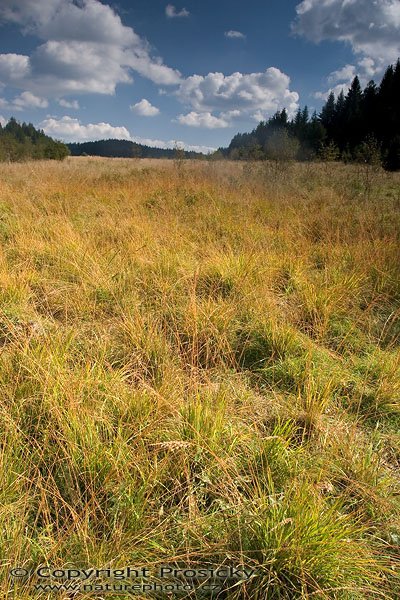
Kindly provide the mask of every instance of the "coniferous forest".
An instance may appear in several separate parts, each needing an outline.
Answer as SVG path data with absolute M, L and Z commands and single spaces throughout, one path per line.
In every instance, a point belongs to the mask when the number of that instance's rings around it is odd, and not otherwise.
M 68 148 L 64 143 L 54 140 L 45 134 L 42 130 L 38 130 L 31 124 L 19 123 L 12 117 L 4 127 L 0 126 L 0 161 L 15 162 L 27 160 L 48 159 L 62 160 L 70 154 Z
M 161 148 L 152 147 L 126 140 L 114 139 L 108 139 L 88 142 L 74 143 L 67 144 L 72 156 L 92 156 L 122 158 L 165 158 L 169 159 L 174 158 L 179 154 L 179 149 Z M 204 158 L 203 154 L 198 152 L 181 150 L 182 158 L 188 159 L 199 158 Z
M 396 64 L 388 67 L 379 86 L 371 80 L 363 91 L 359 78 L 355 77 L 346 95 L 342 91 L 336 98 L 332 91 L 320 113 L 314 112 L 311 116 L 307 107 L 299 110 L 293 119 L 289 120 L 286 110 L 277 113 L 266 122 L 261 122 L 251 133 L 237 134 L 232 140 L 228 148 L 218 150 L 224 156 L 234 159 L 288 159 L 309 160 L 316 157 L 327 160 L 341 159 L 345 161 L 368 162 L 381 162 L 386 169 L 392 171 L 400 170 L 400 58 Z

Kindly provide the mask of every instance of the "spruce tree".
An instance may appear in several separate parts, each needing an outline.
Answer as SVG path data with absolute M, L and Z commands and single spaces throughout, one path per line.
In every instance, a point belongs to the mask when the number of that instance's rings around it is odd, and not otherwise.
M 332 131 L 334 126 L 336 113 L 335 98 L 334 92 L 331 92 L 328 97 L 327 101 L 323 108 L 320 114 L 320 119 L 322 124 L 325 128 L 330 138 L 332 135 Z

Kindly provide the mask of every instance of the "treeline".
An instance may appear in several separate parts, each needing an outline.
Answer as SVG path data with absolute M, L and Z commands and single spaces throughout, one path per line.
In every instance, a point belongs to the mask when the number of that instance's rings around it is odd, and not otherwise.
M 155 148 L 139 144 L 127 140 L 109 139 L 91 142 L 77 143 L 70 143 L 68 146 L 72 156 L 93 156 L 123 158 L 166 158 L 171 159 L 176 158 L 178 154 L 183 158 L 189 159 L 200 158 L 204 158 L 203 154 L 191 151 L 178 150 L 174 149 L 165 149 Z
M 0 161 L 14 162 L 28 160 L 53 159 L 58 160 L 62 160 L 69 155 L 69 151 L 67 147 L 64 143 L 54 140 L 45 134 L 42 130 L 38 130 L 30 123 L 19 123 L 12 117 L 4 127 L 0 125 Z
M 362 90 L 358 76 L 355 77 L 347 94 L 341 93 L 336 97 L 332 91 L 319 115 L 315 112 L 310 116 L 307 106 L 298 112 L 290 121 L 285 110 L 277 113 L 266 122 L 261 122 L 251 133 L 237 134 L 226 149 L 219 149 L 219 153 L 232 159 L 286 159 L 309 160 L 317 157 L 328 160 L 342 159 L 346 161 L 371 162 L 381 162 L 387 170 L 400 170 L 400 58 L 396 64 L 388 67 L 379 86 L 372 81 Z

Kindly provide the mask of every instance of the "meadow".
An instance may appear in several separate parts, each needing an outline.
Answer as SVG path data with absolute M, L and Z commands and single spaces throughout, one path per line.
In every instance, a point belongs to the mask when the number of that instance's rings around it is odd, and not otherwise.
M 400 599 L 400 175 L 369 167 L 335 163 L 285 164 L 218 161 L 170 161 L 70 158 L 61 163 L 0 164 L 0 572 L 1 598 L 24 600 L 37 597 L 34 578 L 9 579 L 12 566 L 33 570 L 37 567 L 119 569 L 129 566 L 151 569 L 154 582 L 161 564 L 191 569 L 242 566 L 254 571 L 248 579 L 217 580 L 222 588 L 213 590 L 208 579 L 190 580 L 195 590 L 175 595 L 168 592 L 124 594 L 123 598 L 317 599 Z M 121 598 L 121 594 L 80 591 L 76 598 Z M 42 592 L 40 598 L 71 598 L 71 592 Z

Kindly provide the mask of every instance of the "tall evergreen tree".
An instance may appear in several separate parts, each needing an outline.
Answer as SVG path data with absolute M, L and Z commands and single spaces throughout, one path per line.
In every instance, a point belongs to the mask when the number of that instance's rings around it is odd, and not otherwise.
M 353 81 L 345 99 L 344 110 L 344 119 L 345 133 L 346 147 L 352 149 L 361 142 L 362 136 L 362 107 L 363 95 L 362 90 L 358 76 L 356 76 Z
M 371 134 L 377 137 L 379 125 L 378 120 L 378 89 L 374 81 L 370 81 L 365 89 L 363 93 L 362 110 L 362 117 L 363 125 L 362 129 L 363 137 L 364 138 Z
M 335 96 L 333 90 L 329 95 L 326 103 L 322 109 L 320 115 L 320 119 L 322 124 L 325 128 L 329 136 L 332 136 L 334 124 L 335 123 L 336 111 Z

